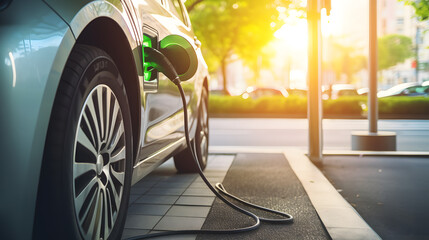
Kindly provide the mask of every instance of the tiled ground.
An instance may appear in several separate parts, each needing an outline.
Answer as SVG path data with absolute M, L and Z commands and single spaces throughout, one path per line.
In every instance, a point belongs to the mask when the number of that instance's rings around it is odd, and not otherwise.
M 213 193 L 209 190 L 201 178 L 196 174 L 177 174 L 172 159 L 166 162 L 149 175 L 133 186 L 131 190 L 130 203 L 128 214 L 123 235 L 123 239 L 134 236 L 155 232 L 173 230 L 201 229 L 208 214 L 215 198 Z M 234 158 L 234 155 L 210 155 L 208 164 L 205 173 L 208 179 L 213 185 L 218 182 L 222 182 Z M 195 239 L 196 235 L 186 235 L 161 238 L 156 239 Z

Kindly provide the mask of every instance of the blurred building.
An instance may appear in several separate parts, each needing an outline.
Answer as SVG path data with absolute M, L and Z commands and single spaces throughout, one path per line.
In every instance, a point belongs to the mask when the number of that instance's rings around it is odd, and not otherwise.
M 415 16 L 415 12 L 413 7 L 404 5 L 404 3 L 396 0 L 378 0 L 378 33 L 379 37 L 391 34 L 400 34 L 412 38 L 414 47 L 418 46 L 414 50 L 418 55 L 418 64 L 416 64 L 416 58 L 414 57 L 408 59 L 403 63 L 397 64 L 397 65 L 386 70 L 382 71 L 380 82 L 380 88 L 384 89 L 405 82 L 422 82 L 429 79 L 429 71 L 428 73 L 429 59 L 429 34 L 425 32 L 429 29 L 428 21 L 423 22 L 419 22 Z

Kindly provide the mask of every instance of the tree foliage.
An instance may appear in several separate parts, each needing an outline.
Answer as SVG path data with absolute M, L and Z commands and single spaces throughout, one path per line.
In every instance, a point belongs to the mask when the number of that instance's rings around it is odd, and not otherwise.
M 195 33 L 203 44 L 203 52 L 208 62 L 210 71 L 216 70 L 219 66 L 223 68 L 224 86 L 226 85 L 226 79 L 225 68 L 228 61 L 233 54 L 237 55 L 246 63 L 254 63 L 260 54 L 262 49 L 268 42 L 272 40 L 274 32 L 282 26 L 281 12 L 277 10 L 279 7 L 284 8 L 289 6 L 292 0 L 188 0 L 186 3 L 193 25 Z
M 417 17 L 418 15 L 419 20 L 423 21 L 429 19 L 429 1 L 427 0 L 400 0 L 402 1 L 409 5 L 413 6 L 415 10 Z
M 392 35 L 387 35 L 378 39 L 378 69 L 381 70 L 394 66 L 399 63 L 404 62 L 408 58 L 413 56 L 412 45 L 412 41 L 409 37 L 401 35 L 395 34 L 390 34 Z
M 367 60 L 366 56 L 364 56 L 358 53 L 360 51 L 353 46 L 347 46 L 331 40 L 328 44 L 332 46 L 329 53 L 330 59 L 323 63 L 325 69 L 329 69 L 335 72 L 337 80 L 343 75 L 343 74 L 347 76 L 347 81 L 351 82 L 353 75 L 359 71 L 367 67 Z

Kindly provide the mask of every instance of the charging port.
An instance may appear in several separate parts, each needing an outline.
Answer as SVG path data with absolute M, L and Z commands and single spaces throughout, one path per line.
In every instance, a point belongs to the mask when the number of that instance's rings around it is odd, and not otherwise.
M 148 47 L 151 48 L 159 49 L 158 34 L 158 32 L 154 29 L 144 24 L 143 29 L 143 40 L 142 45 L 143 67 L 143 76 L 144 80 L 143 83 L 144 91 L 147 92 L 156 92 L 158 89 L 158 70 L 152 67 L 146 59 L 145 53 L 144 49 Z

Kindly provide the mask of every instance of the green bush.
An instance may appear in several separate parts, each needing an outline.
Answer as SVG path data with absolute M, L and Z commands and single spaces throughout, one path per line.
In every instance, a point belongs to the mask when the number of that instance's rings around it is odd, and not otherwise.
M 323 100 L 323 110 L 324 114 L 341 115 L 341 114 L 346 115 L 361 115 L 362 111 L 362 104 L 364 104 L 368 101 L 366 97 L 356 96 L 347 96 L 336 99 Z
M 307 101 L 305 97 L 293 96 L 287 98 L 280 96 L 271 96 L 263 97 L 256 99 L 244 99 L 240 96 L 222 96 L 214 95 L 209 97 L 209 112 L 216 114 L 229 114 L 252 113 L 277 114 L 306 114 L 307 105 Z
M 269 96 L 256 99 L 244 99 L 240 96 L 222 96 L 214 95 L 209 97 L 209 112 L 213 114 L 249 114 L 300 115 L 305 116 L 307 112 L 307 98 L 300 96 L 290 96 L 286 98 L 279 96 Z M 379 98 L 379 112 L 382 116 L 384 114 L 401 115 L 417 115 L 429 117 L 429 97 L 389 97 L 389 98 Z M 357 96 L 351 97 L 343 97 L 333 100 L 331 99 L 323 101 L 323 111 L 326 116 L 332 115 L 337 116 L 361 116 L 366 109 L 367 101 L 367 97 Z
M 388 97 L 379 99 L 379 114 L 417 114 L 425 115 L 429 116 L 429 97 L 408 97 L 401 96 L 397 97 Z
M 242 97 L 238 96 L 219 96 L 215 95 L 211 96 L 210 94 L 209 101 L 209 112 L 212 113 L 247 113 L 251 112 L 254 108 L 255 102 L 251 99 L 243 99 Z
M 258 113 L 264 113 L 285 114 L 306 114 L 307 108 L 307 101 L 305 97 L 292 96 L 287 98 L 280 96 L 270 96 L 266 97 L 262 97 L 254 100 L 255 104 L 255 108 L 253 112 Z

